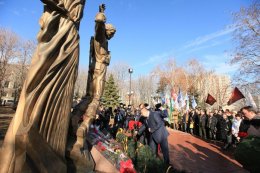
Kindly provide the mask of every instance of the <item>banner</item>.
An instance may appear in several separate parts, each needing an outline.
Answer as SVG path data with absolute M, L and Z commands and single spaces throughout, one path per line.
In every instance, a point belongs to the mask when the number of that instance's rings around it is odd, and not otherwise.
M 212 106 L 216 101 L 216 100 L 212 95 L 208 94 L 206 101 L 206 103 Z
M 228 103 L 227 101 L 227 105 L 230 105 L 243 98 L 245 98 L 243 94 L 241 93 L 237 87 L 234 87 L 236 88 L 232 91 L 231 98 L 230 96 Z

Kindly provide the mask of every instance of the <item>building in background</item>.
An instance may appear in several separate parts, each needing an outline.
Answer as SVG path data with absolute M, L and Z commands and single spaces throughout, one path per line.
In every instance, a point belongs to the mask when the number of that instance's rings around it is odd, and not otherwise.
M 1 95 L 0 104 L 3 106 L 13 106 L 17 104 L 19 99 L 21 90 L 26 77 L 27 72 L 28 70 L 28 66 L 24 66 L 17 64 L 9 64 L 6 69 L 6 74 L 3 81 L 2 80 L 1 89 Z

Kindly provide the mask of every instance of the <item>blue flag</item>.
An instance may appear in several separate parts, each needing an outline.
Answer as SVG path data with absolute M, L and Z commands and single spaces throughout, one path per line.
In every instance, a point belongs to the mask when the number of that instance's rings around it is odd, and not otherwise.
M 189 97 L 187 93 L 186 94 L 185 98 L 186 104 L 186 111 L 190 110 L 189 109 Z
M 162 97 L 161 99 L 162 105 L 164 105 L 166 101 L 165 102 L 165 97 Z
M 194 110 L 197 106 L 196 100 L 195 99 L 193 95 L 192 98 L 192 107 Z
M 182 96 L 180 88 L 179 87 L 178 98 L 177 96 L 177 101 L 179 104 L 180 106 L 182 102 Z

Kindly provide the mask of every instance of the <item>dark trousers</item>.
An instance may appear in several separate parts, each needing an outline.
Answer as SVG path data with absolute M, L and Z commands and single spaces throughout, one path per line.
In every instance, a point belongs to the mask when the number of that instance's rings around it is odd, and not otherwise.
M 146 133 L 145 135 L 145 131 L 144 134 L 141 135 L 138 140 L 140 140 L 138 141 L 144 145 L 149 145 L 149 137 Z
M 213 129 L 209 129 L 209 138 L 215 140 L 216 140 L 216 131 Z
M 200 129 L 198 125 L 196 124 L 194 124 L 194 131 L 193 129 L 194 135 L 199 136 L 200 136 L 199 129 Z
M 187 131 L 187 123 L 185 121 L 182 125 L 182 131 L 185 132 Z
M 151 148 L 154 154 L 158 155 L 158 144 L 160 144 L 161 149 L 163 154 L 164 159 L 164 163 L 167 164 L 169 164 L 170 160 L 169 159 L 169 151 L 168 144 L 168 140 L 166 139 L 162 141 L 161 142 L 161 143 L 156 143 L 156 142 L 151 136 L 151 139 L 149 145 Z
M 206 131 L 205 126 L 200 126 L 199 129 L 199 136 L 204 139 L 206 139 Z

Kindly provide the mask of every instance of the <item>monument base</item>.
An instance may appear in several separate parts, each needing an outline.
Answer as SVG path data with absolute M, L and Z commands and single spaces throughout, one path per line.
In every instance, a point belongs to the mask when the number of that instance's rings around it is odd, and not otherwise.
M 92 147 L 91 152 L 91 156 L 92 154 L 95 164 L 95 171 L 99 172 L 110 173 L 119 173 L 119 172 L 113 164 L 112 166 L 112 163 L 105 158 L 96 148 L 97 147 Z

